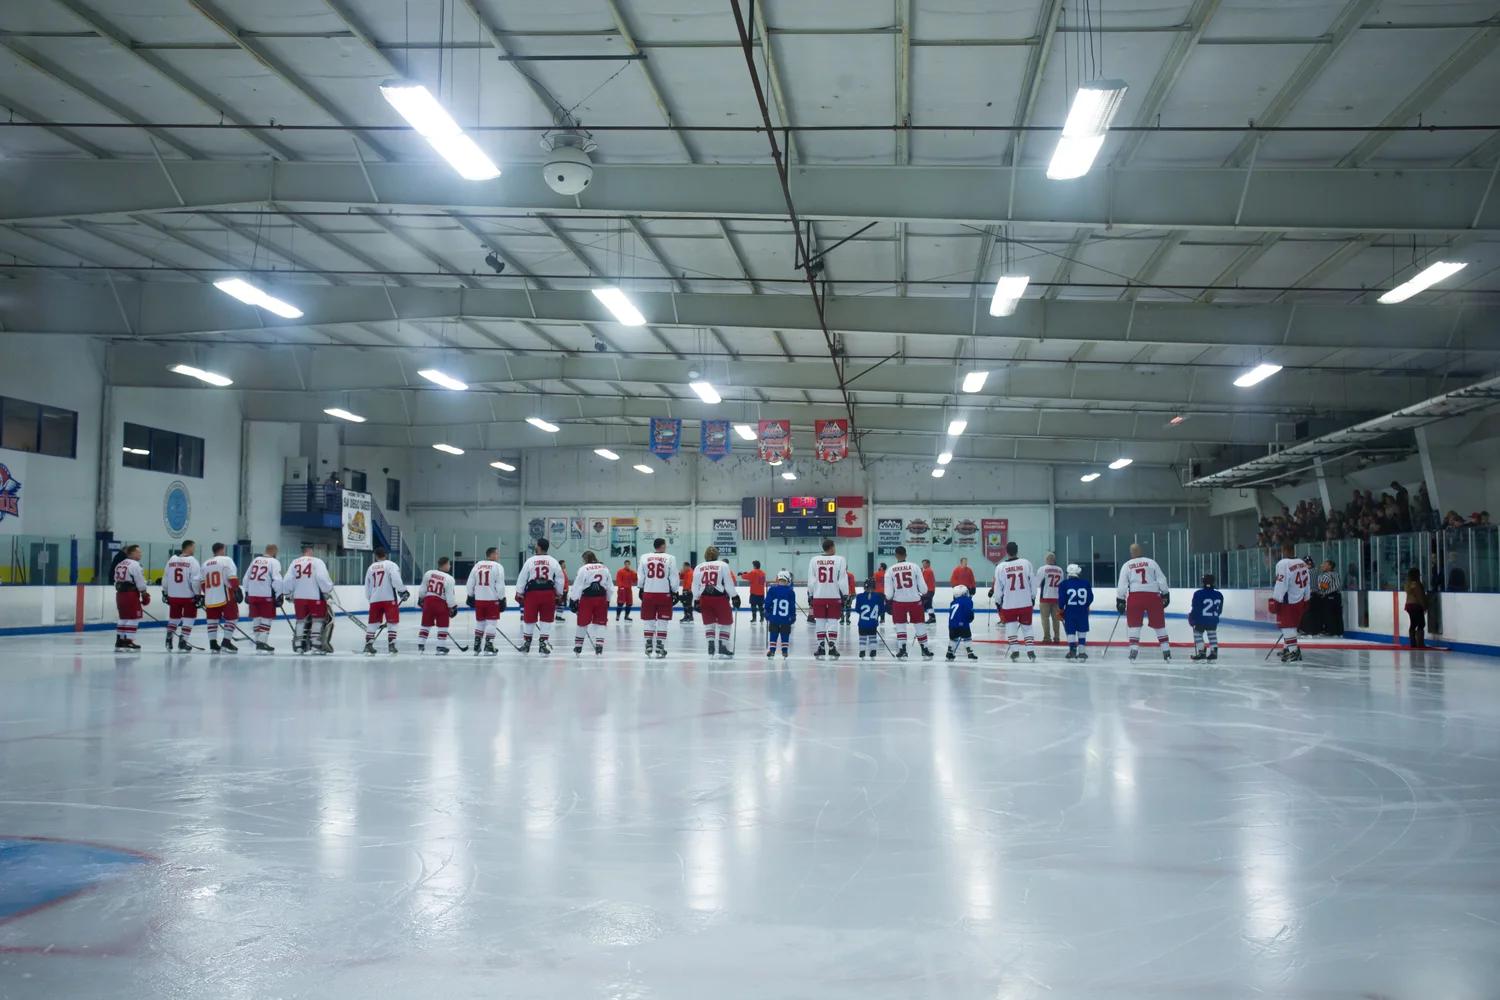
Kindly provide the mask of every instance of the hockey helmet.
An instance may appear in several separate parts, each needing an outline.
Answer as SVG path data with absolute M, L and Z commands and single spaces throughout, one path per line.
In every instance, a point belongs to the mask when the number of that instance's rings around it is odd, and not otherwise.
M 793 579 L 790 571 L 784 569 L 779 571 L 776 578 L 779 583 L 783 582 L 787 584 L 791 584 Z
M 965 586 L 961 585 L 955 585 L 952 589 L 952 597 L 956 599 L 967 596 L 969 592 Z
M 1081 576 L 1082 570 L 1081 566 L 1075 563 L 1070 563 L 1066 569 L 1067 575 L 1070 577 L 1077 577 Z

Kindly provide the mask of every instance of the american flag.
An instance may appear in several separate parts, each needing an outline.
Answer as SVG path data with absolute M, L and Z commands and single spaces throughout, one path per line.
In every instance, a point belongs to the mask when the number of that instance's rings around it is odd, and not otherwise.
M 766 540 L 768 536 L 770 505 L 770 499 L 766 497 L 755 497 L 751 498 L 743 498 L 740 525 L 740 536 L 742 541 Z

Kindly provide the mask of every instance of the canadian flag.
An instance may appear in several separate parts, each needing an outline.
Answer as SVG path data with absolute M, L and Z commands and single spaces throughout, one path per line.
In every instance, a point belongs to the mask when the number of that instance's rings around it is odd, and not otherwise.
M 840 496 L 836 498 L 837 522 L 837 533 L 839 537 L 862 537 L 865 529 L 864 497 L 859 496 Z

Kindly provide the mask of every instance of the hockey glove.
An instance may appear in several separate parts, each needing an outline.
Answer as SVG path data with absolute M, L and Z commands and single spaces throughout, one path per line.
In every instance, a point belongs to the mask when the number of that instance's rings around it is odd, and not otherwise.
M 732 605 L 735 610 L 739 610 L 741 607 L 741 599 L 737 594 L 731 597 L 731 601 Z
M 466 606 L 472 609 L 475 607 L 475 599 L 473 595 L 466 595 Z
M 1116 602 L 1117 614 L 1124 614 L 1126 611 L 1126 600 L 1122 598 L 1117 598 Z
M 285 599 L 283 595 L 277 595 L 274 599 L 274 605 L 278 612 L 283 608 Z
M 1274 598 L 1270 598 L 1268 601 L 1268 609 L 1270 613 L 1275 614 L 1279 612 L 1280 602 Z
M 141 602 L 143 606 L 149 606 L 151 602 L 151 597 L 149 591 L 141 591 Z
M 453 605 L 449 606 L 450 618 L 457 615 L 457 605 Z
M 239 604 L 244 602 L 244 591 L 239 587 L 234 587 L 231 593 L 231 599 L 234 603 Z
M 691 609 L 695 612 L 701 612 L 701 601 L 691 601 Z
M 1169 606 L 1171 596 L 1169 592 L 1162 595 L 1162 599 L 1163 607 L 1165 608 Z
M 995 591 L 993 587 L 988 589 L 988 597 L 993 600 L 995 595 Z
M 575 614 L 578 612 L 579 604 L 578 600 L 570 600 L 568 603 L 568 608 L 569 612 Z
M 205 607 L 205 602 L 203 596 L 201 595 L 195 595 L 193 599 L 195 607 L 201 609 Z
M 405 604 L 409 599 L 409 590 L 402 590 L 398 595 L 398 602 Z
M 498 602 L 498 612 L 503 613 L 507 608 L 507 601 L 502 597 Z

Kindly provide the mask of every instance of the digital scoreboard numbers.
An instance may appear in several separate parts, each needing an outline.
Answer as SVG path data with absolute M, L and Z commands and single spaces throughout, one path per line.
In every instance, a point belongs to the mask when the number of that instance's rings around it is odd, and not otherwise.
M 772 499 L 769 521 L 769 533 L 771 538 L 809 538 L 826 536 L 831 537 L 836 533 L 837 521 L 836 499 L 832 498 L 806 497 L 788 497 Z

